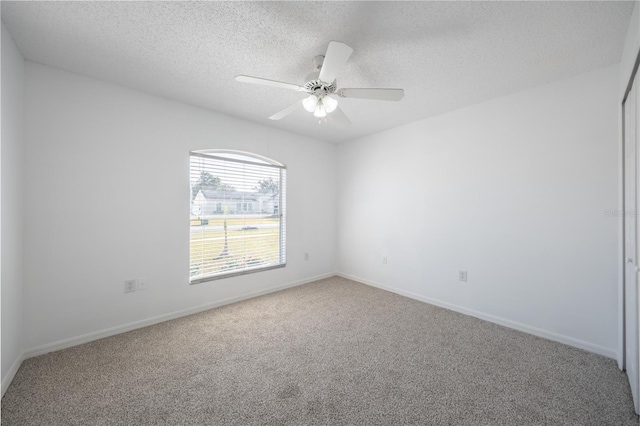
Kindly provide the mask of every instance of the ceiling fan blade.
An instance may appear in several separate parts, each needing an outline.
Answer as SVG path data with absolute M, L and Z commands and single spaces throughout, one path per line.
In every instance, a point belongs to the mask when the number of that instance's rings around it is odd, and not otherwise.
M 269 117 L 270 120 L 279 120 L 287 116 L 293 112 L 297 109 L 302 105 L 302 100 L 300 100 L 291 105 L 277 113 Z
M 328 46 L 318 78 L 325 83 L 332 83 L 336 78 L 341 69 L 342 69 L 353 52 L 352 48 L 343 43 L 331 41 Z
M 235 77 L 235 81 L 241 82 L 262 85 L 283 88 L 300 91 L 304 91 L 305 90 L 302 86 L 294 84 L 288 83 L 272 80 L 261 78 L 243 75 L 239 75 Z
M 340 108 L 341 107 L 336 107 L 336 109 L 331 113 L 330 113 L 328 117 L 330 121 L 333 121 L 340 126 L 344 127 L 350 125 L 351 123 L 350 121 L 344 113 Z
M 346 88 L 344 89 L 338 89 L 337 94 L 342 97 L 379 100 L 398 101 L 402 99 L 404 95 L 404 89 L 388 89 L 366 88 Z

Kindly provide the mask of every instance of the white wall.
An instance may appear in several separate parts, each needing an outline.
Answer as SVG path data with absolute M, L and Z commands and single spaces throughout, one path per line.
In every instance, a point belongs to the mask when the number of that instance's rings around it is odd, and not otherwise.
M 613 357 L 617 355 L 618 218 L 605 216 L 605 210 L 618 208 L 618 66 L 613 66 L 545 85 L 339 145 L 338 270 L 345 275 L 366 282 Z M 458 270 L 468 270 L 468 283 L 458 282 Z M 388 265 L 382 264 L 382 256 L 388 256 Z
M 6 390 L 22 360 L 23 338 L 23 205 L 23 184 L 24 90 L 24 60 L 6 29 L 3 23 L 1 29 L 1 58 L 2 62 L 1 85 L 1 177 L 0 223 L 1 235 L 1 349 L 2 394 Z
M 25 347 L 30 355 L 122 330 L 124 325 L 156 318 L 163 315 L 311 279 L 335 272 L 335 229 L 336 147 L 332 144 L 307 138 L 26 61 L 25 109 L 26 131 L 25 273 Z M 282 162 L 288 167 L 287 267 L 259 273 L 194 285 L 188 285 L 189 201 L 189 150 L 207 148 L 228 148 L 254 152 Z M 149 290 L 124 294 L 124 279 L 148 277 Z M 310 260 L 303 261 L 303 252 L 309 252 Z
M 640 6 L 639 8 L 637 0 L 634 4 L 633 12 L 628 27 L 620 62 L 620 75 L 619 90 L 620 104 L 624 95 L 632 73 L 640 47 Z

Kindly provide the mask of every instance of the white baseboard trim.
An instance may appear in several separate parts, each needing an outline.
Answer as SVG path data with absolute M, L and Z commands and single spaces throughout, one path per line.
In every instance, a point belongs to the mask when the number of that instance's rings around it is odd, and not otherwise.
M 561 343 L 590 352 L 614 359 L 618 358 L 618 351 L 553 332 L 531 326 L 489 314 L 484 313 L 439 300 L 423 296 L 419 294 L 403 290 L 351 275 L 345 273 L 337 272 L 338 276 L 378 288 L 410 298 L 474 317 L 543 338 Z
M 31 348 L 25 351 L 22 359 L 25 359 L 90 342 L 122 333 L 156 324 L 170 320 L 194 314 L 215 308 L 290 288 L 305 284 L 322 279 L 331 277 L 337 275 L 334 273 L 329 273 L 282 285 L 221 300 L 216 301 L 177 311 L 105 329 L 66 339 Z M 2 383 L 4 393 L 4 379 Z
M 1 395 L 3 396 L 11 383 L 16 374 L 24 359 L 26 359 L 24 352 L 20 352 L 9 370 L 6 375 L 2 378 L 1 385 Z

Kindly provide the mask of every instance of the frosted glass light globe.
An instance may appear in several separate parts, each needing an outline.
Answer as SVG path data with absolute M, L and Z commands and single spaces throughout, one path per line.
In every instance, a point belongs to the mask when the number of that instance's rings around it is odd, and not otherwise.
M 337 100 L 327 95 L 328 96 L 323 97 L 322 101 L 325 109 L 326 113 L 330 113 L 334 111 L 337 108 L 338 104 Z
M 324 106 L 321 101 L 320 103 L 319 101 L 318 105 L 317 105 L 313 115 L 319 118 L 326 117 L 327 114 Z
M 314 95 L 310 95 L 310 96 L 306 98 L 302 101 L 303 105 L 304 108 L 309 112 L 314 112 L 318 103 L 318 98 Z

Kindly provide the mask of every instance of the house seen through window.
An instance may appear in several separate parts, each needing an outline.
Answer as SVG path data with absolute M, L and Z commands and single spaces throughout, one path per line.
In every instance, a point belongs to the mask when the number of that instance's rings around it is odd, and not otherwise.
M 285 222 L 286 168 L 278 162 L 257 155 L 232 151 L 208 150 L 190 152 L 190 282 L 194 283 L 272 268 L 286 266 L 285 236 Z

